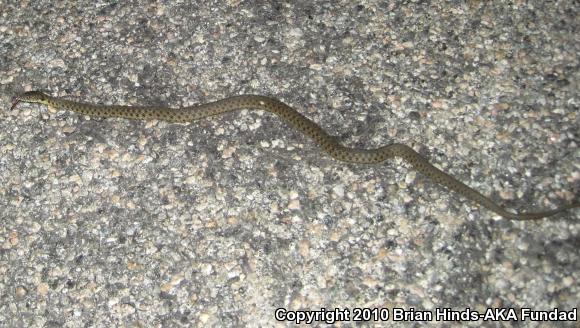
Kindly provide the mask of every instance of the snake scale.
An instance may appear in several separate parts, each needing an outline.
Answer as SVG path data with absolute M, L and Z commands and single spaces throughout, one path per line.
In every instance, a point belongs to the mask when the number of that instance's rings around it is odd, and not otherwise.
M 20 102 L 39 103 L 60 110 L 67 110 L 94 117 L 116 117 L 130 119 L 150 120 L 154 119 L 171 122 L 189 122 L 225 113 L 244 109 L 268 111 L 276 115 L 295 129 L 312 139 L 321 149 L 333 158 L 339 161 L 351 163 L 364 164 L 380 163 L 388 159 L 399 157 L 412 166 L 416 170 L 426 176 L 433 181 L 494 212 L 505 218 L 517 220 L 532 220 L 551 216 L 573 208 L 580 207 L 578 200 L 559 208 L 541 212 L 513 213 L 506 210 L 489 198 L 448 174 L 430 164 L 428 160 L 410 147 L 403 144 L 396 143 L 373 149 L 362 149 L 346 147 L 337 142 L 335 138 L 314 122 L 279 100 L 259 95 L 245 95 L 235 96 L 210 103 L 180 108 L 107 105 L 100 105 L 77 102 L 50 96 L 40 91 L 30 91 L 14 98 L 12 109 Z

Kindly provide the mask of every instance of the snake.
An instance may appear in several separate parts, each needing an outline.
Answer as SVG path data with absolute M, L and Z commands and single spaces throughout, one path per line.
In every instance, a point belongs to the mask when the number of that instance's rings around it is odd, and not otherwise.
M 270 97 L 259 95 L 239 95 L 203 104 L 177 108 L 153 106 L 132 106 L 95 104 L 73 101 L 57 97 L 53 97 L 41 91 L 29 91 L 13 98 L 12 110 L 21 102 L 42 104 L 57 110 L 71 111 L 92 117 L 105 118 L 111 117 L 138 120 L 156 120 L 179 123 L 190 122 L 226 113 L 245 109 L 266 111 L 274 114 L 293 128 L 308 137 L 323 151 L 337 161 L 358 164 L 378 164 L 394 158 L 400 158 L 414 169 L 434 182 L 495 213 L 504 218 L 514 220 L 535 220 L 553 216 L 570 209 L 580 207 L 580 203 L 577 199 L 570 203 L 559 208 L 537 212 L 528 212 L 518 213 L 510 212 L 488 197 L 431 164 L 429 160 L 405 144 L 395 143 L 372 149 L 351 148 L 345 146 L 338 142 L 336 137 L 331 135 L 319 125 L 282 101 Z

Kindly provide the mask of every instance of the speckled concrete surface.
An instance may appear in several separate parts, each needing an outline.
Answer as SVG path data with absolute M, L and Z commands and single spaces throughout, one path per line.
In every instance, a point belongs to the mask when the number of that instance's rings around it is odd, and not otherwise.
M 343 165 L 320 153 L 312 143 L 268 114 L 244 112 L 190 124 L 93 119 L 66 112 L 51 112 L 40 106 L 24 104 L 14 111 L 0 113 L 0 327 L 97 327 L 264 326 L 293 325 L 275 320 L 274 309 L 309 310 L 364 307 L 432 310 L 443 307 L 481 309 L 497 307 L 571 310 L 580 300 L 579 211 L 569 212 L 552 221 L 518 222 L 499 220 L 492 212 L 477 208 L 409 170 L 400 160 L 377 166 Z M 71 99 L 111 104 L 146 104 L 189 105 L 244 93 L 271 95 L 287 102 L 337 135 L 344 144 L 371 147 L 397 141 L 413 146 L 440 167 L 512 209 L 552 208 L 578 197 L 580 185 L 579 114 L 579 10 L 574 1 L 436 2 L 418 1 L 232 2 L 212 2 L 135 5 L 93 1 L 75 3 L 0 2 L 0 107 L 8 109 L 12 95 L 36 88 Z M 484 323 L 488 326 L 539 327 L 539 322 Z M 421 322 L 390 322 L 394 326 L 418 326 Z M 460 323 L 428 322 L 429 326 L 456 326 Z M 382 322 L 368 322 L 362 325 L 383 326 Z M 336 326 L 355 326 L 351 320 Z

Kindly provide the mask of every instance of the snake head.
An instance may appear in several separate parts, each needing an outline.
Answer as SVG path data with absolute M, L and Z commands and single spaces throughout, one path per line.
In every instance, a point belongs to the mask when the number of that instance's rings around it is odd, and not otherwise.
M 46 104 L 46 103 L 50 97 L 46 94 L 42 92 L 38 91 L 30 91 L 22 94 L 13 98 L 13 103 L 10 109 L 11 110 L 13 110 L 19 102 L 40 103 Z

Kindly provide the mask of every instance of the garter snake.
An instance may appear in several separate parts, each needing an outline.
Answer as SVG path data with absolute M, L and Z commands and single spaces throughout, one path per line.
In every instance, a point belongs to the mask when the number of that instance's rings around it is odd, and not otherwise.
M 363 149 L 346 147 L 337 142 L 335 138 L 314 122 L 283 102 L 269 97 L 257 95 L 245 95 L 235 96 L 209 103 L 182 108 L 106 105 L 102 105 L 77 102 L 50 96 L 40 91 L 29 91 L 15 98 L 11 110 L 20 102 L 39 103 L 60 110 L 68 110 L 94 117 L 114 117 L 130 119 L 150 120 L 154 119 L 171 122 L 189 122 L 225 113 L 244 109 L 268 111 L 276 115 L 285 122 L 311 139 L 325 152 L 336 160 L 349 163 L 366 164 L 379 163 L 395 157 L 401 158 L 419 172 L 434 182 L 508 219 L 521 220 L 532 220 L 551 216 L 570 209 L 580 207 L 580 203 L 576 200 L 569 204 L 556 209 L 539 212 L 513 213 L 506 210 L 491 199 L 434 166 L 424 157 L 410 147 L 399 143 L 395 143 L 373 149 Z

